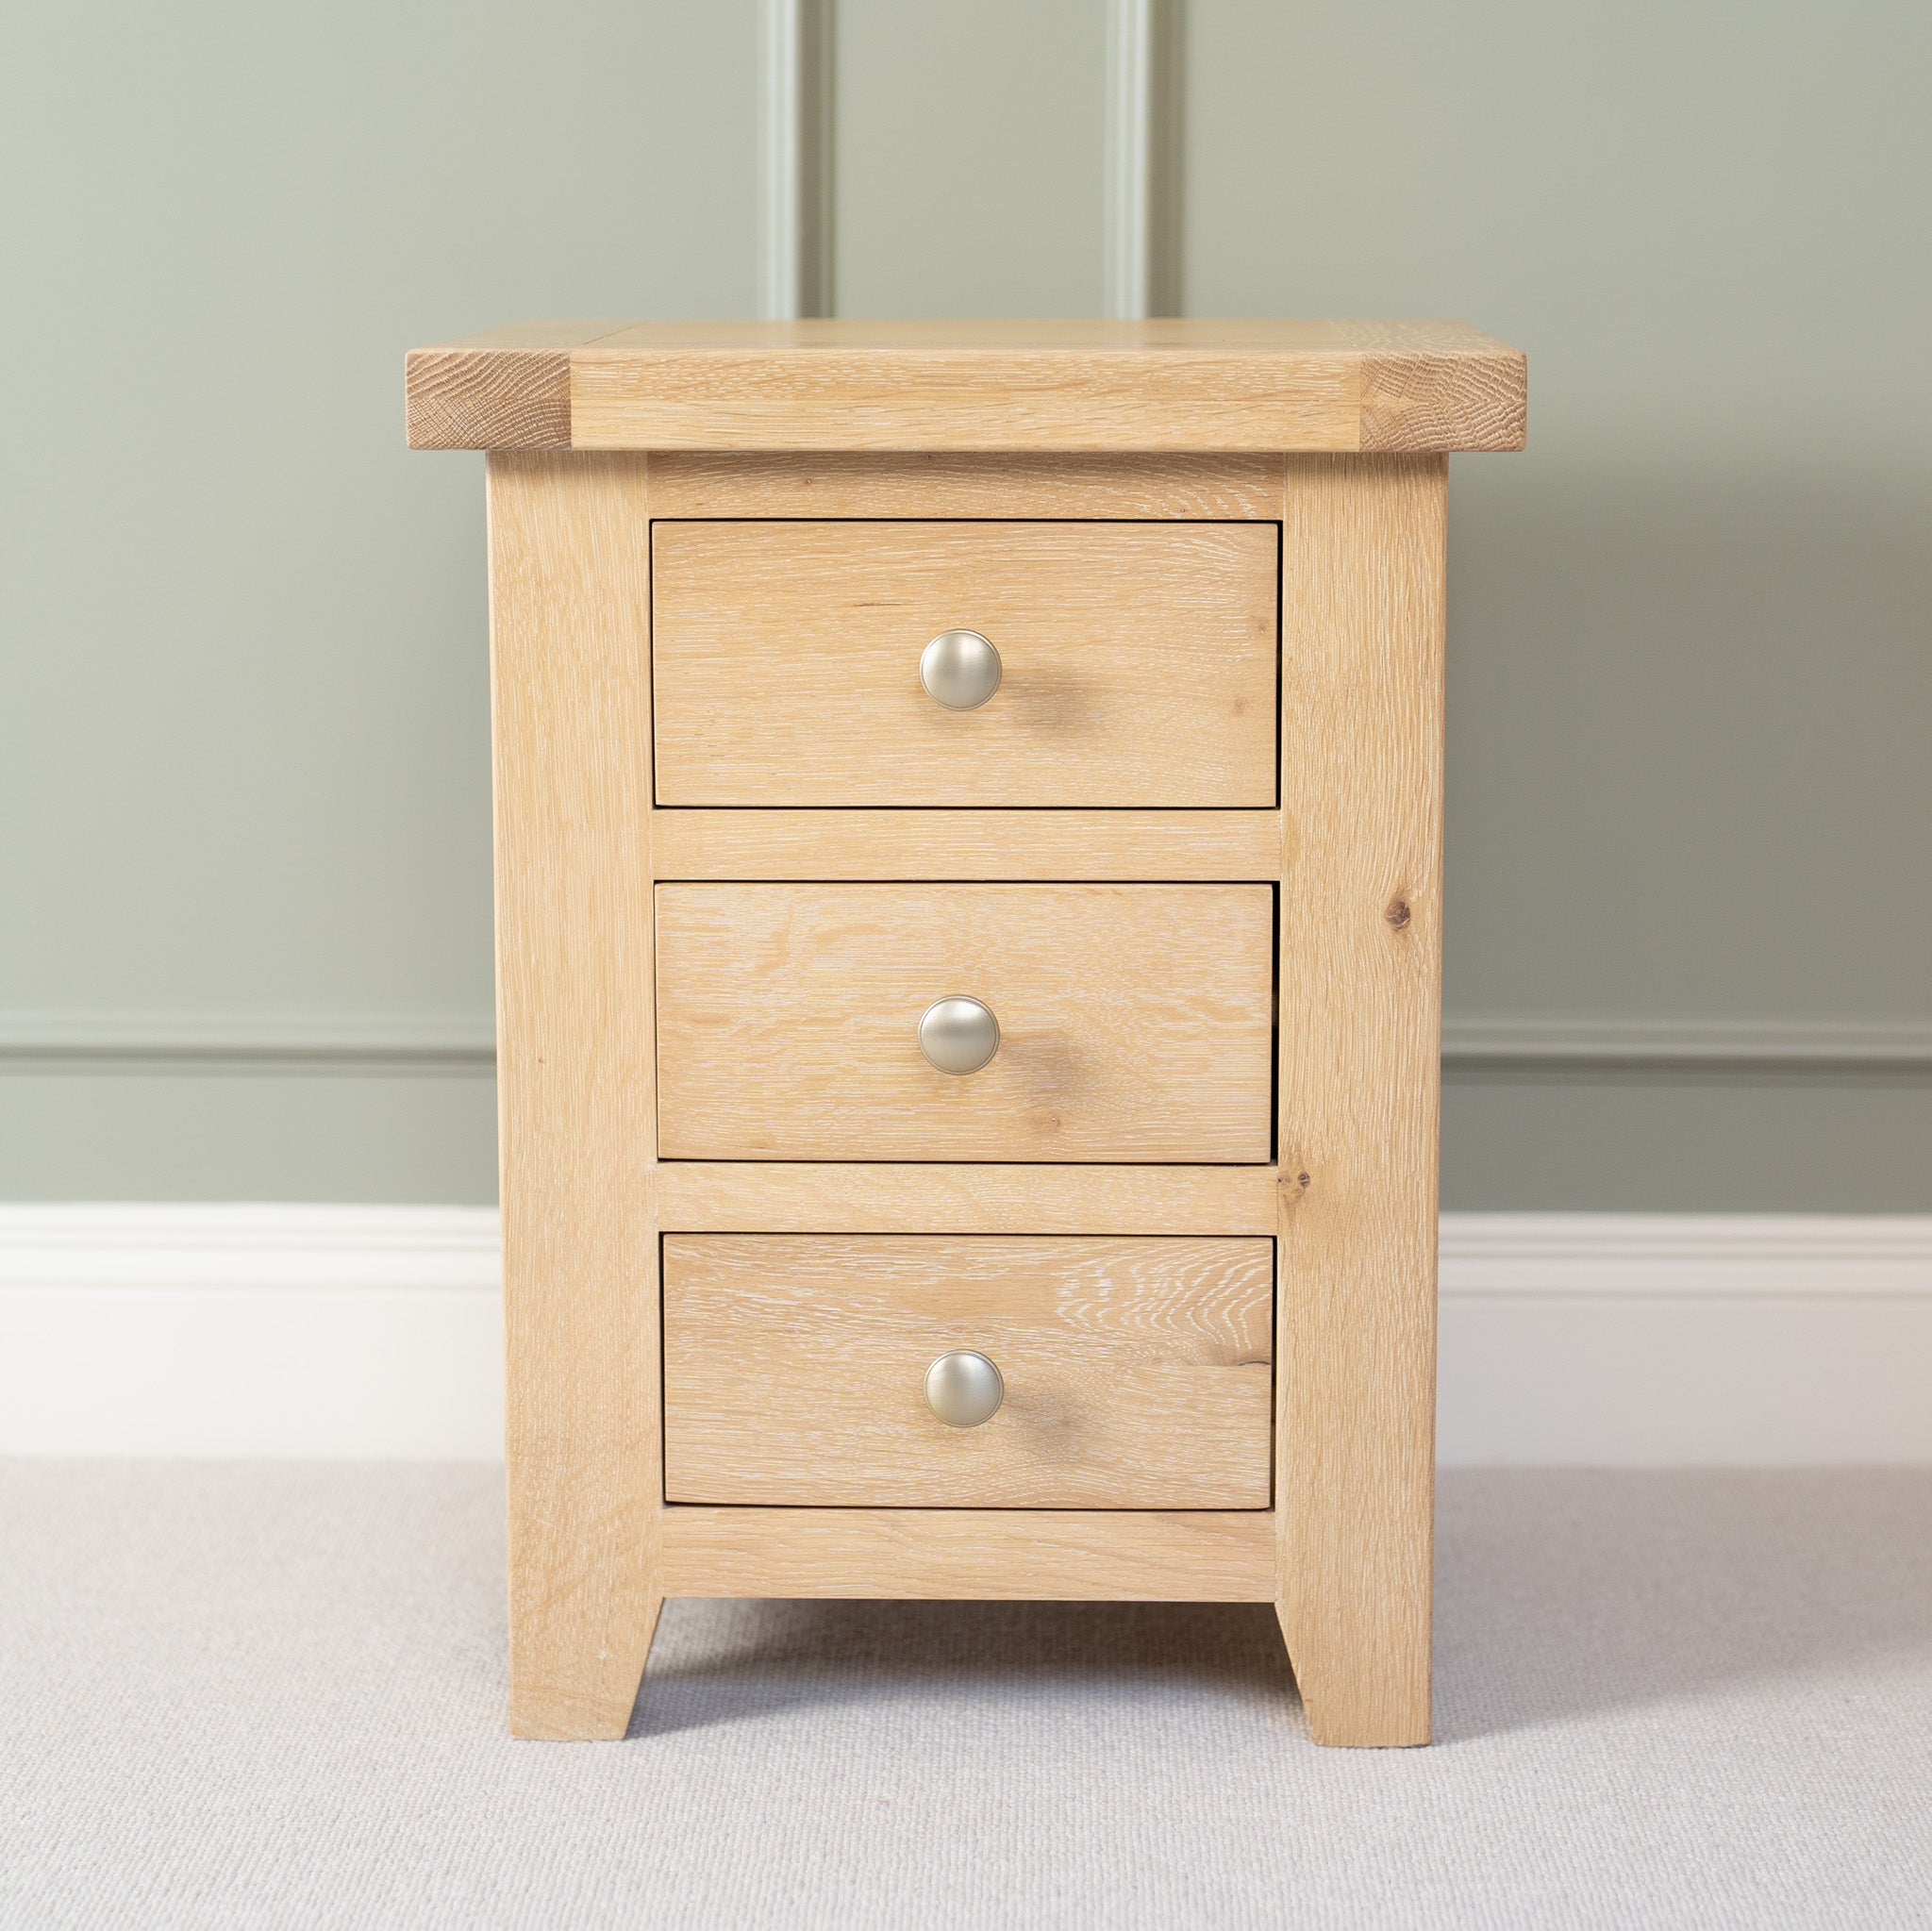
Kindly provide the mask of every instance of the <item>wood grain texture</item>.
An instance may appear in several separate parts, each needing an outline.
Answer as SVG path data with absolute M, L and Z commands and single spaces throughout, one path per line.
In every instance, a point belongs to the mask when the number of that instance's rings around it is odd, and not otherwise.
M 1251 880 L 1279 874 L 1283 825 L 1276 810 L 865 809 L 813 810 L 674 808 L 658 812 L 652 828 L 658 873 L 665 879 L 972 880 Z
M 891 1233 L 1218 1234 L 1273 1236 L 1276 1226 L 1276 1172 L 1271 1167 L 883 1164 L 814 1162 L 673 1161 L 656 1169 L 659 1223 L 669 1232 L 795 1231 Z
M 498 1081 L 504 1256 L 512 1730 L 531 1738 L 623 1735 L 661 1603 L 654 1539 L 661 1490 L 655 1234 L 645 1176 L 655 1136 L 648 771 L 649 699 L 644 468 L 637 459 L 494 454 L 489 467 L 497 934 Z
M 663 1240 L 665 1492 L 671 1502 L 768 1505 L 1195 1509 L 1269 1507 L 1274 1242 L 1266 1239 L 669 1235 Z M 1006 1386 L 1000 1408 L 980 1426 L 950 1428 L 930 1412 L 923 1386 L 929 1364 L 951 1349 L 974 1349 L 995 1361 Z
M 486 448 L 561 449 L 571 446 L 569 356 L 574 347 L 623 325 L 615 321 L 541 321 L 519 324 L 409 353 L 406 360 L 406 427 L 409 447 L 438 449 Z
M 1276 529 L 1274 524 L 865 521 L 658 521 L 653 532 L 657 800 L 663 806 L 1268 807 L 1275 805 Z M 992 699 L 974 710 L 946 709 L 922 688 L 919 657 L 932 637 L 954 627 L 980 631 L 1000 652 L 1003 677 Z
M 1281 1535 L 1277 1607 L 1315 1737 L 1336 1743 L 1421 1743 L 1429 1738 L 1434 1418 L 1446 463 L 1424 458 L 1291 462 L 1284 490 L 1283 808 L 1298 824 L 1298 852 L 1285 878 L 1281 948 L 1277 1508 Z
M 671 1595 L 881 1599 L 1267 1601 L 1274 1585 L 1275 1522 L 1273 1512 L 1173 1512 L 719 1507 L 673 1505 L 662 1510 L 663 1584 Z
M 1523 449 L 1526 439 L 1526 358 L 1486 340 L 1473 342 L 1460 324 L 1421 323 L 1346 322 L 1339 325 L 1362 353 L 1360 449 L 1364 452 L 1407 452 L 1439 450 L 1509 451 Z
M 1270 1158 L 1272 890 L 1258 885 L 932 885 L 670 884 L 658 891 L 659 1151 L 664 1158 L 877 1159 L 1254 1162 Z M 1002 1044 L 990 1065 L 964 1078 L 935 1072 L 917 1046 L 919 1019 L 933 1001 L 962 992 L 985 1001 L 1000 1022 Z
M 1166 520 L 1271 521 L 1279 515 L 1281 463 L 1276 456 L 1120 455 L 1070 454 L 984 456 L 942 451 L 885 453 L 666 453 L 652 458 L 654 514 L 685 519 L 724 516 L 848 518 L 1113 518 Z
M 1371 351 L 1352 341 L 1346 325 L 1326 322 L 1218 322 L 1188 319 L 1134 322 L 639 324 L 572 357 L 573 436 L 575 446 L 666 449 L 1228 452 L 1356 451 L 1363 447 L 1370 361 L 1385 391 L 1394 380 L 1428 387 L 1427 366 L 1444 358 L 1446 341 L 1464 358 L 1494 358 L 1500 384 L 1522 380 L 1515 352 L 1454 324 L 1386 326 Z M 1467 429 L 1450 411 L 1464 375 L 1433 410 L 1396 415 L 1378 404 L 1384 436 L 1433 434 L 1441 447 L 1496 446 L 1492 397 Z
M 1168 319 L 1139 321 L 950 321 L 640 322 L 569 350 L 569 440 L 574 448 L 688 452 L 1176 453 L 1190 455 L 1521 447 L 1526 377 L 1522 354 L 1458 323 Z M 516 362 L 528 350 L 469 351 L 503 358 L 503 375 L 486 379 L 495 411 L 521 426 L 520 384 L 531 382 L 539 419 L 555 423 L 555 363 Z M 484 411 L 472 428 L 473 446 L 486 446 L 497 415 Z M 411 355 L 412 386 L 447 349 Z
M 1318 1740 L 1398 1744 L 1428 1736 L 1445 464 L 1436 457 L 1040 456 L 729 454 L 742 375 L 729 339 L 698 353 L 726 393 L 715 456 L 495 455 L 490 468 L 514 1727 L 538 1736 L 620 1735 L 666 1593 L 1274 1600 Z M 1282 595 L 1279 810 L 655 809 L 649 789 L 648 518 L 1143 516 L 1280 523 Z M 656 1293 L 659 1225 L 671 1237 L 794 1236 L 850 1273 L 855 1247 L 957 1247 L 975 1234 L 1023 1248 L 1259 1247 L 1274 1233 L 1274 1399 L 1260 1434 L 1274 1508 L 991 1508 L 965 1484 L 961 1507 L 665 1504 Z M 1357 441 L 1370 449 L 1463 435 L 1490 447 L 1521 441 L 1521 358 L 1451 327 L 1307 325 L 1302 375 L 1339 353 L 1351 366 Z M 836 1330 L 839 1359 L 926 1345 L 931 1299 L 887 1282 L 882 1313 L 838 1290 L 769 1277 L 745 1307 L 717 1271 L 710 1323 L 748 1337 L 710 1357 L 713 1412 L 751 1444 L 715 1458 L 732 1479 L 774 1446 L 745 1417 L 742 1362 L 759 1347 L 797 1350 L 802 1389 Z M 1066 390 L 1072 337 L 1009 328 L 991 348 L 1055 366 L 994 401 L 1033 435 L 1126 417 L 1078 411 L 1125 375 L 1097 364 Z M 1008 1044 L 985 1074 L 947 1081 L 917 1057 L 916 1016 L 929 998 L 965 990 L 991 999 Z M 688 1074 L 715 1154 L 659 1164 L 652 1025 L 657 959 L 666 964 L 665 1084 Z M 1071 1397 L 1074 1477 L 1119 1483 L 1147 1474 L 1160 1431 L 1100 1446 Z M 1063 1348 L 1069 1389 L 1096 1364 L 1036 1268 L 1030 1329 L 1002 1346 Z M 943 374 L 945 325 L 882 325 L 927 377 Z M 1210 1442 L 1185 1458 L 1187 1481 L 1218 1483 L 1242 1454 Z M 1273 885 L 1281 880 L 1279 1040 L 1271 1057 Z M 527 338 L 483 350 L 486 390 L 513 356 L 559 352 Z M 1002 1480 L 1049 1480 L 1046 1429 Z M 788 370 L 774 363 L 752 408 L 787 408 Z M 1174 375 L 1200 346 L 1138 344 Z M 1086 1293 L 1103 1349 L 1120 1304 Z M 897 1446 L 860 1467 L 898 1481 L 908 1457 Z M 653 916 L 688 913 L 660 952 Z M 858 1378 L 904 1392 L 895 1368 Z M 908 970 L 946 978 L 901 992 Z M 1212 1400 L 1172 1425 L 1212 1423 Z

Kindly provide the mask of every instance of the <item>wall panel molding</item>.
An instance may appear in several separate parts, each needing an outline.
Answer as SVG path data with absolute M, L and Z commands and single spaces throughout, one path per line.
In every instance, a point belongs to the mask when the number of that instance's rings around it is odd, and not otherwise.
M 499 1226 L 494 1209 L 461 1207 L 0 1205 L 0 1453 L 35 1455 L 501 1457 Z M 1932 1462 L 1932 1407 L 1923 1400 L 1923 1363 L 1932 1347 L 1932 1216 L 1530 1214 L 1446 1214 L 1441 1221 L 1441 1451 L 1444 1462 L 1642 1466 Z
M 410 1073 L 491 1076 L 494 1066 L 493 1022 L 489 1018 L 419 1014 L 205 1011 L 104 1011 L 0 1010 L 0 1071 L 86 1074 L 90 1073 L 381 1074 Z
M 1180 0 L 1108 0 L 1107 14 L 1104 184 L 1103 314 L 1122 319 L 1177 314 L 1180 134 Z
M 1826 1072 L 1863 1069 L 1932 1069 L 1932 1020 L 1905 1017 L 1864 1019 L 1790 1016 L 1739 1021 L 1716 1016 L 1648 1017 L 1620 1015 L 1448 1015 L 1444 1021 L 1443 1059 L 1450 1068 L 1653 1069 L 1768 1069 Z
M 0 1070 L 208 1072 L 489 1074 L 493 1066 L 493 1027 L 488 1015 L 186 1011 L 116 1012 L 42 1010 L 0 1011 Z M 1443 1059 L 1450 1070 L 1541 1069 L 1576 1072 L 1658 1069 L 1811 1072 L 1932 1071 L 1932 1020 L 1791 1017 L 1741 1021 L 1711 1017 L 1652 1018 L 1622 1015 L 1449 1015 L 1444 1022 Z
M 832 241 L 833 0 L 760 0 L 758 285 L 761 315 L 774 320 L 829 315 L 834 312 Z

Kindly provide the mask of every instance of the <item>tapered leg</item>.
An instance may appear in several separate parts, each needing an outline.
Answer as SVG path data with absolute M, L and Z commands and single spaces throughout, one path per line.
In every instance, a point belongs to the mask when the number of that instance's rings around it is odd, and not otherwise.
M 516 453 L 490 457 L 493 757 L 495 813 L 500 1179 L 503 1216 L 512 1731 L 532 1738 L 615 1738 L 625 1734 L 662 1600 L 658 1548 L 661 1491 L 656 1198 L 646 469 L 643 458 Z
M 1281 922 L 1276 1451 L 1277 1611 L 1316 1740 L 1338 1744 L 1416 1744 L 1429 1740 L 1441 942 L 1441 760 L 1446 460 L 1440 457 L 1290 458 L 1284 498 L 1282 586 L 1284 866 Z
M 593 1657 L 581 1648 L 545 1640 L 541 1625 L 533 1633 L 528 1617 L 513 1618 L 509 1731 L 515 1738 L 539 1740 L 615 1740 L 625 1737 L 664 1598 L 649 1597 L 637 1606 L 642 1622 L 612 1631 L 615 1647 Z

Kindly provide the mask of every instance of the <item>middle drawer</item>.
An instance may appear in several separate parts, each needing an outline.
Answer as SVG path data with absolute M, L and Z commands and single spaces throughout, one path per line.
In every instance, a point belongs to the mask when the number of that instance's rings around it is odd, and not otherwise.
M 1271 1157 L 1274 893 L 1266 884 L 688 884 L 657 888 L 659 1157 L 699 1159 L 1264 1162 Z M 997 1033 L 997 1048 L 979 1071 L 954 1074 L 928 1062 L 931 1007 L 957 999 L 983 1005 Z

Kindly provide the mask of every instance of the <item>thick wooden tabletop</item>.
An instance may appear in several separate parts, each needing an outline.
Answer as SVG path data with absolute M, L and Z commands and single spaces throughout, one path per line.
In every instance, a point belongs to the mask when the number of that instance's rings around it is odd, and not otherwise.
M 1526 431 L 1526 368 L 1524 354 L 1460 323 L 1437 321 L 1185 321 L 528 322 L 409 352 L 407 362 L 408 438 L 413 447 L 697 451 L 1403 452 L 1521 449 Z

